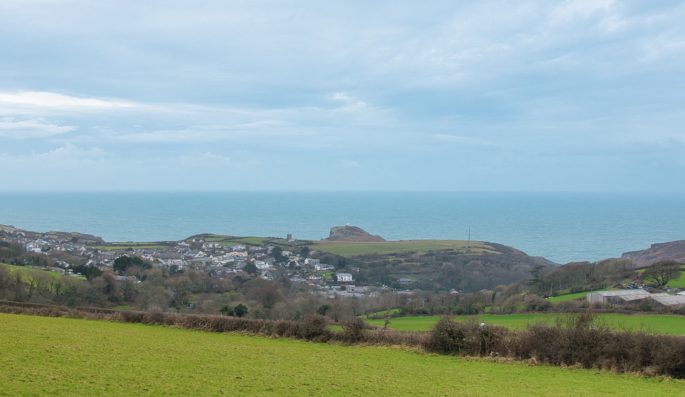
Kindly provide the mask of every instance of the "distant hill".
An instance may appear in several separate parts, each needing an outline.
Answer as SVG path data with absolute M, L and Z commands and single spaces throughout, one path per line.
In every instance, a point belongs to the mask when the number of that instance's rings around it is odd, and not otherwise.
M 320 251 L 321 261 L 351 272 L 360 283 L 382 284 L 402 289 L 416 289 L 444 291 L 453 289 L 465 292 L 471 292 L 523 281 L 530 279 L 533 269 L 538 268 L 543 272 L 553 269 L 556 264 L 543 258 L 529 256 L 519 250 L 495 243 L 454 240 L 418 240 L 375 242 L 349 242 L 323 240 L 310 246 L 312 250 Z
M 376 235 L 372 235 L 359 227 L 347 225 L 348 226 L 335 226 L 330 229 L 329 237 L 324 240 L 329 241 L 335 241 L 358 242 L 382 242 L 386 241 L 383 237 Z
M 668 260 L 672 260 L 685 263 L 685 240 L 684 240 L 652 244 L 650 248 L 638 251 L 627 252 L 622 255 L 622 259 L 626 259 L 631 261 L 638 267 L 644 267 L 660 261 Z

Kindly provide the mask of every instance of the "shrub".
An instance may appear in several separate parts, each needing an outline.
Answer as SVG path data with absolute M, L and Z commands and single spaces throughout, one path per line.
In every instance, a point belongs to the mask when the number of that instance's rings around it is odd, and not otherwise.
M 323 337 L 328 336 L 327 325 L 327 321 L 323 316 L 317 315 L 313 315 L 304 319 L 299 325 L 299 336 L 304 339 L 309 340 L 321 339 Z
M 365 329 L 368 328 L 367 324 L 360 318 L 356 317 L 352 317 L 342 322 L 343 331 L 342 336 L 344 341 L 351 343 L 359 342 L 363 340 L 365 335 Z
M 447 317 L 442 317 L 434 327 L 431 332 L 425 347 L 429 351 L 444 354 L 458 354 L 464 349 L 466 336 L 461 325 L 453 321 Z

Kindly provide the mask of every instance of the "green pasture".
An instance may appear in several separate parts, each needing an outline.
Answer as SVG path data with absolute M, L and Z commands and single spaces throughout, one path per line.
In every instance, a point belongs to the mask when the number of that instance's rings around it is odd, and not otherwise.
M 482 242 L 459 240 L 403 240 L 399 241 L 375 242 L 362 242 L 320 241 L 313 244 L 310 248 L 320 251 L 327 252 L 342 256 L 352 256 L 374 254 L 392 254 L 412 252 L 423 252 L 441 250 L 460 250 L 472 253 L 479 253 L 496 252 L 492 247 Z
M 586 299 L 586 297 L 589 292 L 588 291 L 584 291 L 582 292 L 572 293 L 555 296 L 547 298 L 547 300 L 551 303 L 557 303 L 576 300 L 581 299 Z
M 0 267 L 7 269 L 11 273 L 19 273 L 24 280 L 30 279 L 37 276 L 47 276 L 56 279 L 58 279 L 64 276 L 65 274 L 46 270 L 38 269 L 33 268 L 29 266 L 20 266 L 0 263 Z
M 124 396 L 368 396 L 526 396 L 682 396 L 685 390 L 685 381 L 624 375 L 586 370 L 545 366 L 533 366 L 518 362 L 502 362 L 427 354 L 391 347 L 345 346 L 232 334 L 211 333 L 163 327 L 89 320 L 0 314 L 0 396 L 88 396 L 101 395 Z
M 675 288 L 680 288 L 685 289 L 685 266 L 681 268 L 681 272 L 678 278 L 670 280 L 667 285 L 668 287 Z
M 164 245 L 158 243 L 150 242 L 122 242 L 120 243 L 112 243 L 104 245 L 93 246 L 93 248 L 102 251 L 127 250 L 138 249 L 155 249 L 164 247 Z
M 605 313 L 597 315 L 598 324 L 603 324 L 614 330 L 639 331 L 662 334 L 677 335 L 685 335 L 685 316 L 673 315 L 645 314 L 626 314 Z M 477 316 L 455 316 L 454 319 L 458 321 L 476 321 L 505 327 L 516 330 L 524 329 L 530 325 L 541 323 L 553 325 L 559 320 L 563 322 L 570 314 L 546 313 L 526 313 L 524 314 L 511 314 L 505 315 L 485 314 Z M 401 331 L 429 331 L 441 316 L 408 316 L 404 317 L 390 318 L 389 328 Z M 384 320 L 367 320 L 369 324 L 383 328 Z

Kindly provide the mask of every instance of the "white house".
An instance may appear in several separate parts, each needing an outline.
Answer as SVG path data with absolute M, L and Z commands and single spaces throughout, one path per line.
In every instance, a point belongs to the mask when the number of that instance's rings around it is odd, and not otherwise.
M 316 271 L 322 271 L 333 270 L 334 268 L 334 266 L 327 264 L 319 264 L 321 263 L 314 265 L 315 272 Z
M 349 273 L 336 273 L 337 281 L 341 283 L 349 282 L 353 282 L 353 278 L 351 274 Z
M 305 261 L 305 265 L 315 266 L 319 264 L 320 263 L 319 259 L 310 258 L 306 258 Z
M 258 270 L 266 270 L 270 268 L 269 262 L 258 260 L 254 262 L 254 263 Z

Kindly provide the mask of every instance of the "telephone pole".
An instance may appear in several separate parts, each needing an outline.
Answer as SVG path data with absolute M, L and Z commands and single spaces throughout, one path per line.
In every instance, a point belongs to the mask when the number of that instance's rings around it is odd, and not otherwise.
M 467 253 L 470 249 L 471 233 L 471 229 L 469 224 L 468 229 L 468 234 L 467 247 Z

